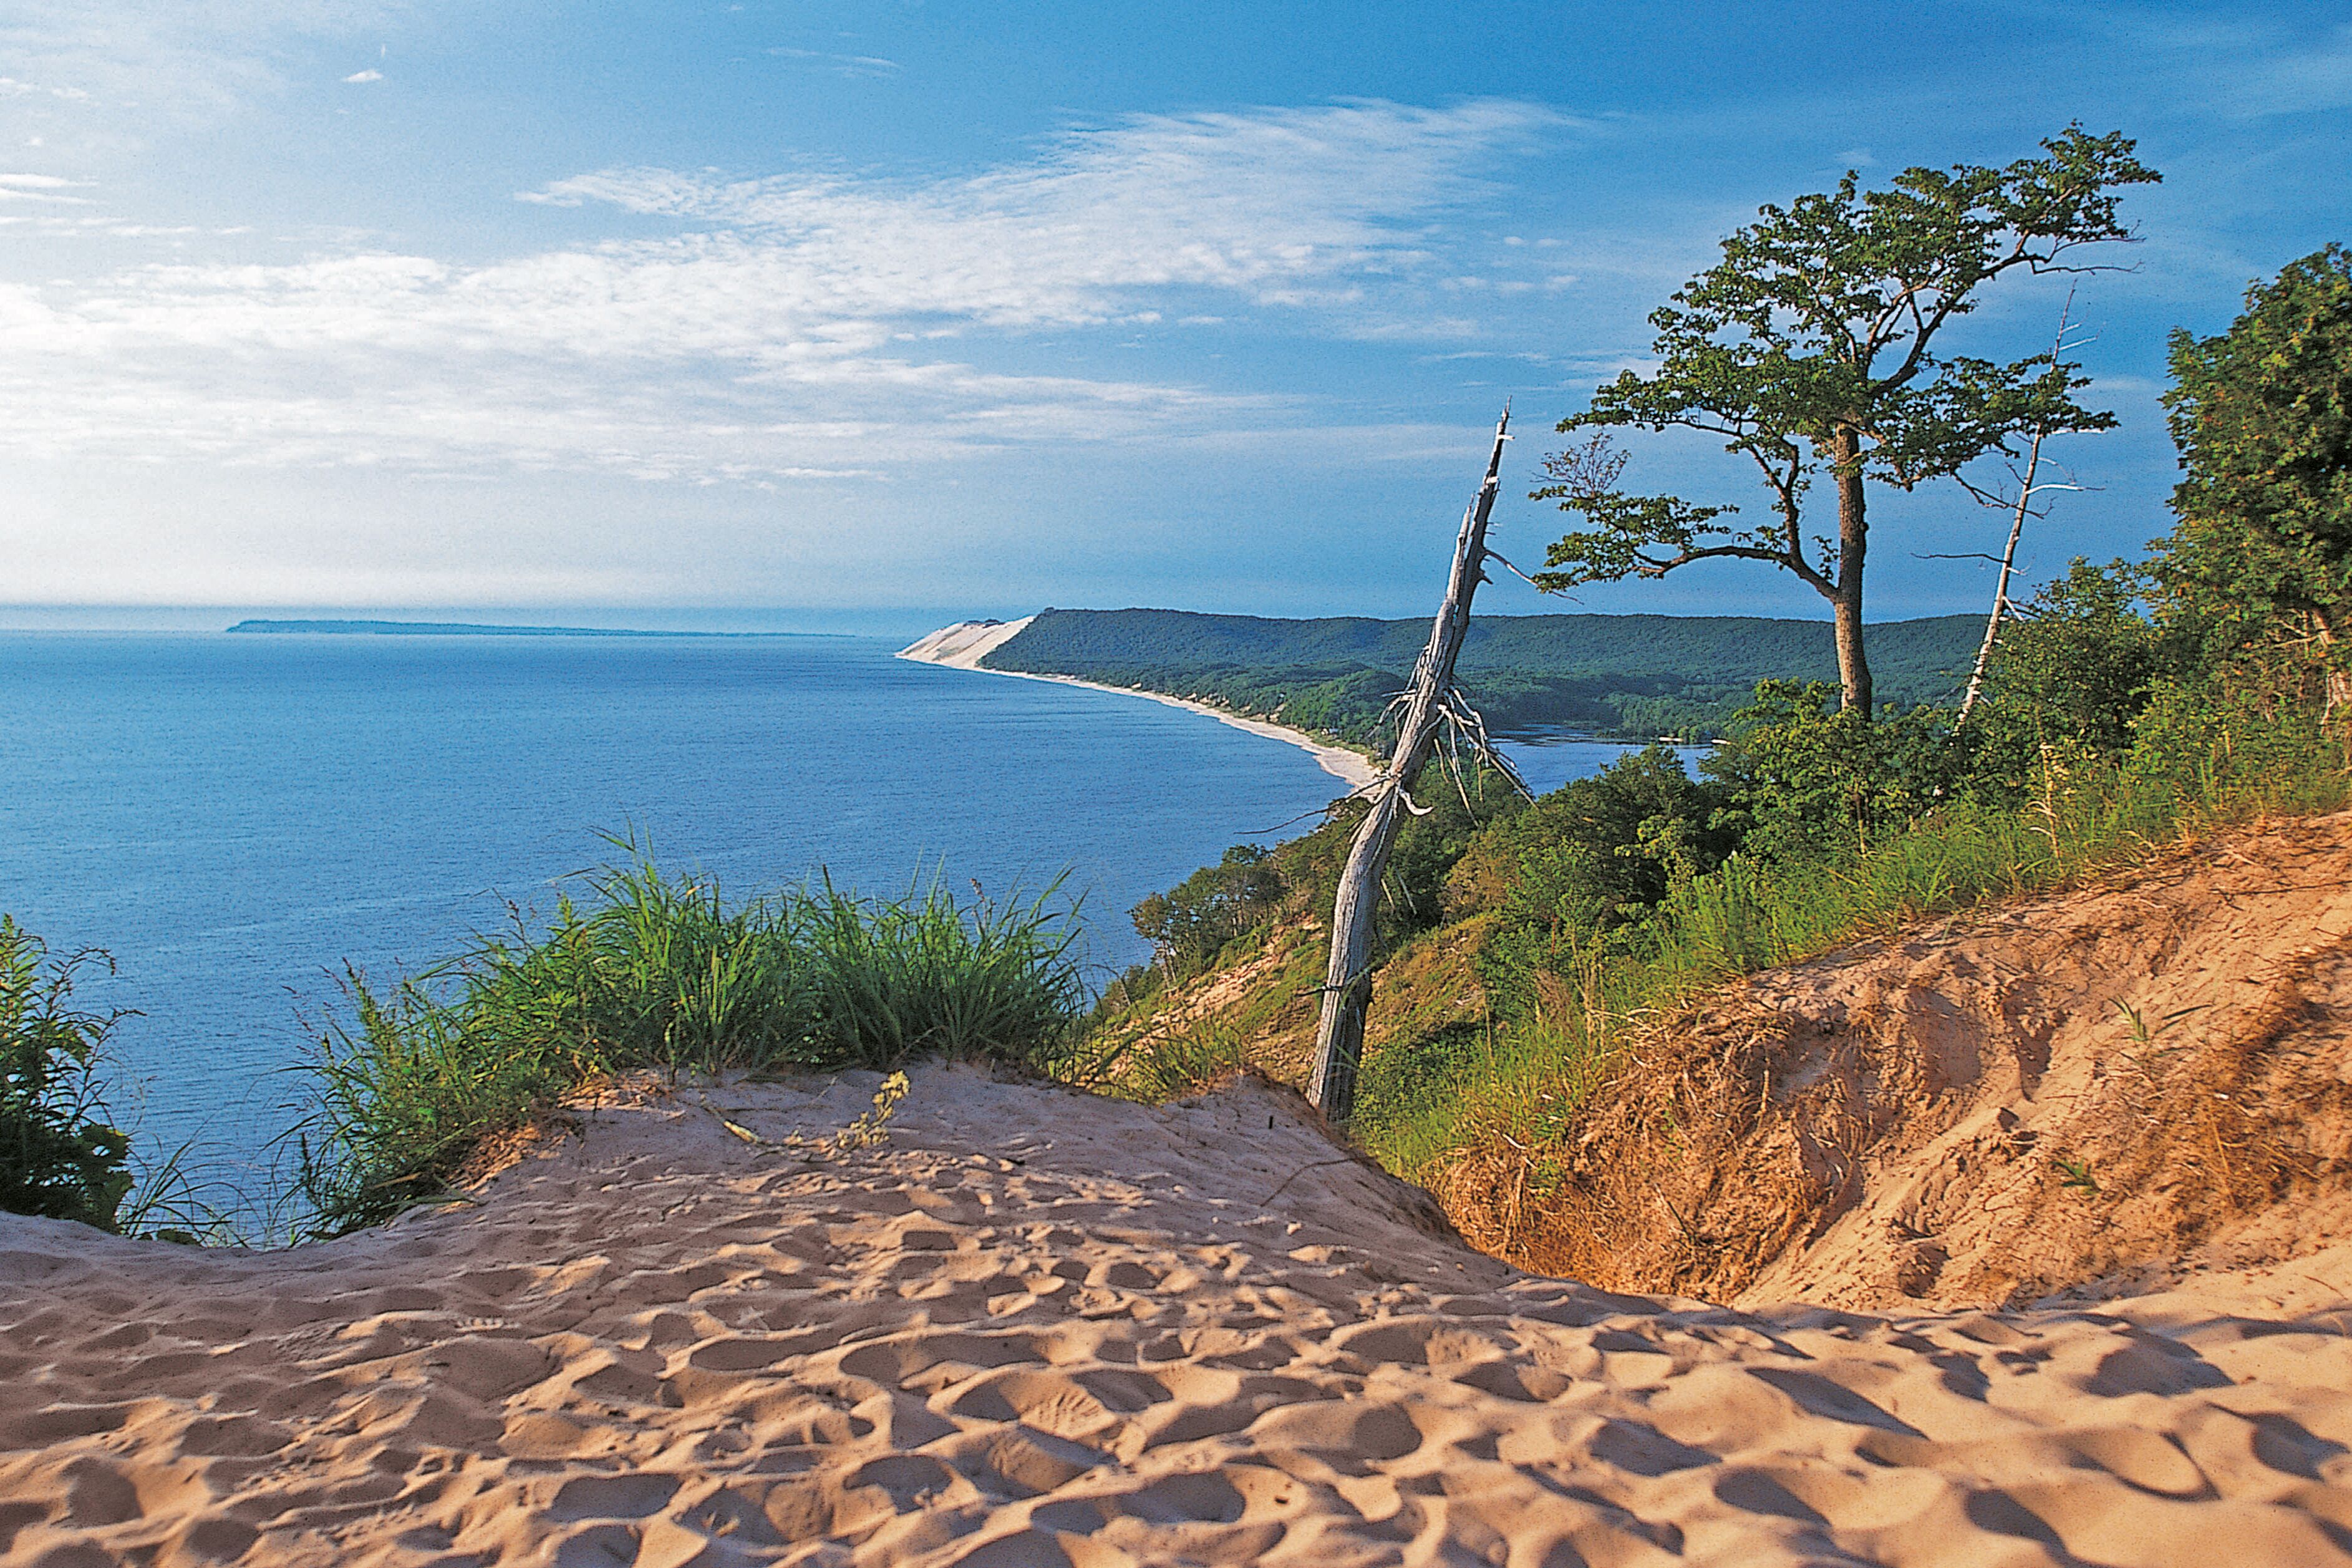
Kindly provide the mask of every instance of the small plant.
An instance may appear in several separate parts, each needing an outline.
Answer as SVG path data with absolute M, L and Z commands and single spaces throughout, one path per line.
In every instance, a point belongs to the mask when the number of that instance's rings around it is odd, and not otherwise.
M 2053 1157 L 2052 1164 L 2061 1174 L 2061 1184 L 2064 1187 L 2079 1191 L 2087 1195 L 2097 1195 L 2101 1189 L 2088 1163 Z
M 837 890 L 828 880 L 730 907 L 712 881 L 666 875 L 629 838 L 614 839 L 630 860 L 592 875 L 584 904 L 565 900 L 545 931 L 534 932 L 517 910 L 509 932 L 480 938 L 469 952 L 385 990 L 350 973 L 351 1018 L 326 1026 L 309 1065 L 314 1107 L 293 1134 L 298 1184 L 316 1235 L 340 1234 L 442 1196 L 483 1139 L 520 1125 L 595 1076 L 644 1068 L 704 1073 L 873 1068 L 889 1071 L 915 1055 L 981 1056 L 1044 1072 L 1066 1055 L 1083 1002 L 1074 910 L 1051 907 L 1058 883 L 1033 900 L 960 902 L 935 883 L 892 900 Z M 878 1135 L 890 1108 L 879 1102 L 866 1128 Z
M 1222 1021 L 1202 1019 L 1171 1025 L 1157 1024 L 1095 1039 L 1088 1056 L 1064 1070 L 1065 1079 L 1097 1092 L 1149 1104 L 1160 1104 L 1193 1096 L 1250 1063 L 1247 1043 L 1238 1031 Z
M 844 1129 L 833 1141 L 836 1151 L 868 1147 L 887 1141 L 889 1122 L 896 1110 L 909 1090 L 909 1080 L 904 1069 L 888 1074 L 877 1089 L 869 1109 Z
M 2124 1021 L 2135 1048 L 2131 1053 L 2132 1065 L 2144 1077 L 2153 1077 L 2168 1058 L 2185 1047 L 2179 1046 L 2159 1046 L 2158 1042 L 2190 1016 L 2208 1009 L 2202 1005 L 2175 1010 L 2152 1026 L 2138 1009 L 2117 998 L 2112 1004 Z
M 0 1209 L 119 1229 L 121 1206 L 132 1187 L 128 1135 L 112 1125 L 95 1079 L 109 1037 L 126 1011 L 90 1012 L 70 1005 L 78 974 L 90 968 L 113 973 L 111 956 L 94 949 L 51 959 L 43 942 L 0 914 Z

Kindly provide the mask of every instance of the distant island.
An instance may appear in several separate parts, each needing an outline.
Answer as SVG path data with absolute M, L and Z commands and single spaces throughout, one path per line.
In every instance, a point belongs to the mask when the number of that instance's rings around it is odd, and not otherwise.
M 920 660 L 1011 673 L 1050 675 L 1177 697 L 1358 744 L 1370 741 L 1429 636 L 1429 620 L 1353 617 L 1288 619 L 1150 609 L 1045 610 L 1019 621 L 945 627 L 906 651 Z M 1838 673 L 1829 622 L 1764 617 L 1582 615 L 1475 616 L 1458 662 L 1465 687 L 1492 729 L 1514 732 L 1564 729 L 1618 739 L 1716 736 L 1764 678 L 1834 681 Z M 1873 624 L 1868 646 L 1879 699 L 1906 706 L 1955 701 L 1984 628 L 1981 615 L 1958 615 Z
M 552 636 L 635 638 L 790 637 L 826 636 L 835 634 L 739 632 L 595 628 L 568 626 L 331 619 L 303 620 L 247 619 L 226 628 L 229 633 L 415 636 L 539 637 Z

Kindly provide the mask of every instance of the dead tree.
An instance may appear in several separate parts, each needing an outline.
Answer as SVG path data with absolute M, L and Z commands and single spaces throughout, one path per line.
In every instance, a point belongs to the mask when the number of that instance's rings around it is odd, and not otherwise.
M 2009 611 L 2014 607 L 2008 593 L 2026 519 L 2045 517 L 2047 509 L 2034 510 L 2033 500 L 2042 490 L 2077 490 L 2086 488 L 2071 482 L 2060 484 L 2036 483 L 2043 443 L 2049 430 L 2046 420 L 2034 426 L 2021 471 L 2011 469 L 2020 488 L 2012 504 L 1995 491 L 1962 481 L 1979 503 L 2011 510 L 2011 521 L 2004 552 L 2000 557 L 1994 597 L 1986 630 L 1965 690 L 1957 722 L 1964 725 L 1980 697 L 1999 637 Z M 2074 292 L 2070 290 L 2061 316 L 2051 357 L 2054 374 L 2063 374 L 2062 354 L 2090 340 L 2067 342 Z
M 1399 700 L 1404 712 L 1390 764 L 1365 792 L 1370 806 L 1353 838 L 1335 900 L 1330 953 L 1322 996 L 1310 1100 L 1329 1120 L 1345 1121 L 1353 1110 L 1373 964 L 1374 921 L 1384 870 L 1403 812 L 1423 813 L 1407 793 L 1435 751 L 1442 731 L 1451 725 L 1454 739 L 1525 793 L 1526 787 L 1486 740 L 1483 723 L 1454 681 L 1455 662 L 1468 626 L 1472 600 L 1490 556 L 1486 539 L 1509 418 L 1507 406 L 1497 425 L 1485 481 L 1461 522 L 1446 593 L 1408 688 Z

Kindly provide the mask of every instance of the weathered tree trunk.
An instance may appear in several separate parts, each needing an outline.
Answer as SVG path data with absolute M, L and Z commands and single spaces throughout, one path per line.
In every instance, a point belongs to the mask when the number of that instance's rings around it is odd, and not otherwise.
M 2039 487 L 2037 481 L 2040 453 L 2048 432 L 2046 425 L 2037 424 L 2031 440 L 2006 545 L 2000 560 L 1994 597 L 1986 631 L 1967 685 L 1956 726 L 1965 724 L 1979 700 L 1998 637 L 2011 606 L 2008 593 L 2026 518 L 2042 515 L 2031 510 Z M 2050 358 L 2054 372 L 2070 346 L 2066 341 L 2074 295 L 2071 289 L 2060 317 Z M 2054 488 L 2074 489 L 2068 484 Z
M 1382 877 L 1410 786 L 1432 754 L 1453 690 L 1455 660 L 1467 628 L 1475 589 L 1484 578 L 1485 542 L 1509 417 L 1507 408 L 1498 423 L 1485 481 L 1460 525 L 1446 595 L 1433 620 L 1430 639 L 1415 668 L 1391 764 L 1371 787 L 1370 810 L 1351 843 L 1335 899 L 1329 958 L 1318 1026 L 1316 1064 L 1309 1095 L 1314 1104 L 1333 1121 L 1345 1121 L 1352 1112 L 1371 981 L 1375 921 Z
M 1864 645 L 1863 589 L 1866 551 L 1866 522 L 1859 433 L 1842 425 L 1835 433 L 1833 448 L 1839 501 L 1839 551 L 1837 593 L 1832 601 L 1836 648 L 1842 689 L 1842 709 L 1859 712 L 1866 721 L 1874 713 L 1873 684 Z
M 1998 573 L 1995 595 L 1983 638 L 1960 707 L 1958 724 L 1965 724 L 1980 697 L 1989 667 L 2010 603 L 2008 593 L 2024 521 L 2029 515 L 2044 431 L 2037 426 L 2032 440 L 2008 538 Z

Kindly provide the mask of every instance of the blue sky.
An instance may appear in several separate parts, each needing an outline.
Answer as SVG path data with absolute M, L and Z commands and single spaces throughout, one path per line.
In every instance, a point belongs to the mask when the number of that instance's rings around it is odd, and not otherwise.
M 1649 346 L 1644 315 L 1762 203 L 1920 163 L 2007 162 L 2072 121 L 2135 136 L 2167 183 L 2129 195 L 2133 271 L 2086 279 L 2075 312 L 2097 336 L 2082 355 L 2124 428 L 2053 448 L 2083 484 L 2028 541 L 2033 568 L 2132 551 L 2163 529 L 2173 466 L 2158 408 L 2168 329 L 2224 326 L 2248 281 L 2352 231 L 2352 30 L 2339 6 L 1440 5 L 646 4 L 16 0 L 0 26 L 0 604 L 562 609 L 897 628 L 943 616 L 1136 604 L 1274 614 L 1424 613 L 1503 398 L 1521 422 L 1496 542 L 1535 558 L 1561 519 L 1525 499 L 1554 421 Z M 1989 548 L 2001 524 L 1954 491 L 1883 500 L 1874 514 L 1874 617 L 1981 608 L 1985 574 L 1919 553 Z M 1580 595 L 1583 609 L 1817 615 L 1820 601 L 1769 570 L 1727 563 Z M 2047 340 L 2063 286 L 2004 286 L 1949 346 L 2014 357 Z M 1638 446 L 1628 484 L 1738 502 L 1751 481 L 1703 446 Z M 1513 584 L 1484 601 L 1496 612 L 1578 607 Z

